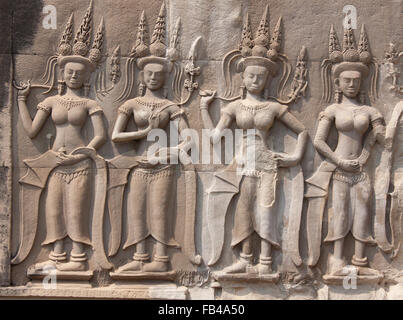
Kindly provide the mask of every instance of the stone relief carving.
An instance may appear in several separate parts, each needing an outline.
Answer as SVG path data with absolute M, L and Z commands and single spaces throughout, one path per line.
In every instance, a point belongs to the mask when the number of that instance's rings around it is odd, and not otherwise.
M 392 110 L 392 115 L 386 128 L 385 140 L 386 146 L 381 156 L 380 163 L 376 170 L 375 188 L 376 202 L 375 237 L 380 248 L 384 251 L 391 254 L 392 259 L 396 257 L 400 248 L 402 232 L 402 209 L 401 205 L 402 193 L 402 184 L 401 165 L 402 153 L 400 139 L 401 134 L 400 130 L 401 126 L 402 104 L 400 100 Z M 398 95 L 402 93 L 401 88 L 398 84 L 399 76 L 400 72 L 396 66 L 402 53 L 399 54 L 394 44 L 390 43 L 388 49 L 385 53 L 384 64 L 387 68 L 387 77 L 392 79 L 391 91 Z M 388 241 L 386 223 L 387 219 L 391 228 L 391 243 Z M 388 216 L 387 204 L 390 197 L 390 210 Z
M 109 94 L 113 90 L 115 86 L 119 81 L 121 76 L 120 61 L 120 54 L 121 56 L 120 46 L 118 45 L 113 52 L 110 61 L 110 71 L 109 76 L 112 83 L 110 87 L 107 87 L 106 82 L 106 71 L 101 72 L 97 74 L 97 79 L 95 84 L 96 86 L 96 91 L 99 97 L 103 97 Z
M 13 142 L 17 148 L 31 147 L 28 137 L 34 141 L 34 149 L 49 121 L 57 134 L 46 136 L 47 151 L 32 157 L 18 150 L 11 162 L 15 167 L 22 158 L 24 174 L 20 176 L 19 167 L 11 176 L 20 189 L 18 193 L 11 192 L 14 211 L 21 228 L 13 235 L 4 224 L 0 226 L 0 245 L 8 242 L 16 251 L 11 264 L 7 255 L 0 257 L 0 276 L 14 273 L 12 281 L 42 280 L 54 269 L 62 285 L 74 286 L 90 279 L 94 287 L 82 292 L 77 287 L 72 295 L 102 297 L 108 290 L 91 293 L 91 289 L 124 283 L 130 292 L 109 293 L 113 297 L 138 297 L 134 288 L 139 284 L 158 291 L 161 283 L 170 287 L 167 294 L 189 294 L 184 288 L 208 289 L 220 295 L 226 290 L 224 283 L 250 282 L 264 293 L 262 284 L 282 282 L 280 286 L 270 285 L 270 290 L 297 281 L 296 291 L 300 289 L 306 255 L 315 295 L 319 291 L 316 280 L 320 257 L 328 258 L 324 284 L 339 285 L 352 270 L 357 273 L 358 284 L 383 284 L 393 278 L 378 266 L 383 264 L 399 269 L 399 255 L 402 238 L 403 197 L 401 136 L 403 104 L 383 97 L 377 102 L 378 74 L 387 74 L 383 92 L 400 98 L 402 87 L 399 81 L 401 53 L 392 42 L 386 51 L 381 70 L 372 55 L 364 25 L 357 46 L 352 29 L 345 29 L 342 47 L 333 26 L 330 31 L 329 56 L 321 65 L 321 77 L 308 79 L 308 59 L 305 45 L 299 51 L 294 72 L 283 49 L 283 18 L 279 19 L 270 36 L 267 6 L 254 36 L 247 14 L 244 20 L 239 47 L 227 53 L 222 60 L 222 91 L 200 90 L 200 104 L 194 97 L 203 64 L 203 87 L 208 88 L 216 74 L 206 72 L 216 63 L 214 53 L 208 52 L 207 60 L 199 59 L 201 39 L 182 14 L 170 1 L 169 20 L 163 3 L 153 33 L 149 35 L 145 11 L 140 16 L 136 40 L 128 55 L 122 38 L 112 43 L 110 56 L 103 55 L 105 32 L 104 18 L 100 18 L 95 27 L 92 0 L 78 29 L 74 30 L 74 14 L 68 18 L 55 55 L 48 59 L 44 73 L 38 67 L 43 83 L 12 82 L 17 91 L 18 120 L 11 121 L 11 128 L 21 123 L 24 130 L 16 132 Z M 204 128 L 211 130 L 211 144 L 218 145 L 229 129 L 242 129 L 241 140 L 234 142 L 239 149 L 232 162 L 221 172 L 196 171 L 189 154 L 196 141 L 186 133 L 199 114 Z M 305 182 L 302 168 L 308 171 L 313 161 L 313 148 L 305 152 L 309 132 L 288 107 L 307 95 L 308 86 L 314 100 L 320 79 L 323 84 L 322 102 L 329 104 L 319 116 L 314 147 L 323 158 L 317 171 Z M 169 136 L 173 127 L 181 134 L 179 143 L 155 150 L 157 144 L 146 139 L 151 132 L 164 132 Z M 179 56 L 182 24 L 188 29 L 189 52 L 186 57 Z M 368 96 L 376 107 L 388 106 L 391 116 L 386 128 L 382 113 L 369 104 L 364 87 L 369 84 Z M 26 80 L 25 57 L 16 57 L 16 74 Z M 279 149 L 276 127 L 279 123 L 281 133 L 291 134 Z M 45 98 L 31 111 L 35 92 L 43 91 Z M 311 111 L 305 101 L 300 106 L 301 121 L 307 122 L 305 114 Z M 229 31 L 240 21 L 238 15 L 230 27 L 216 25 L 210 29 Z M 214 116 L 217 101 L 223 104 L 217 126 Z M 117 109 L 117 118 L 103 115 L 102 107 L 111 110 Z M 298 270 L 294 275 L 286 271 L 288 259 Z M 373 149 L 378 141 L 382 153 L 379 160 Z M 235 216 L 231 234 L 226 234 L 231 221 L 230 214 Z M 111 130 L 111 144 L 107 143 L 106 123 Z M 304 198 L 307 205 L 307 221 L 302 215 Z M 208 258 L 202 269 L 200 251 Z M 120 152 L 134 141 L 131 152 Z M 209 38 L 207 51 L 217 45 Z M 370 250 L 368 245 L 377 245 L 381 251 Z M 105 15 L 109 34 L 112 22 Z M 85 131 L 87 124 L 91 127 L 89 140 Z M 172 21 L 172 28 L 167 31 L 166 21 Z M 179 194 L 184 203 L 174 203 Z M 45 228 L 40 227 L 42 210 Z M 55 290 L 63 297 L 67 291 Z M 313 37 L 309 47 L 317 45 Z M 345 248 L 352 239 L 353 248 Z M 134 255 L 125 261 L 128 252 Z M 337 139 L 330 131 L 337 131 Z
M 226 91 L 223 97 L 218 96 L 215 91 L 202 91 L 200 107 L 204 126 L 212 131 L 211 138 L 213 145 L 221 140 L 223 132 L 234 122 L 239 129 L 243 129 L 242 146 L 232 162 L 224 171 L 214 174 L 214 179 L 207 193 L 207 214 L 209 233 L 211 238 L 212 254 L 208 265 L 214 265 L 220 258 L 224 241 L 224 228 L 227 209 L 236 194 L 237 202 L 231 243 L 232 247 L 241 245 L 240 259 L 220 272 L 214 274 L 217 281 L 231 279 L 241 280 L 256 279 L 263 281 L 278 281 L 279 275 L 272 267 L 272 253 L 274 249 L 282 249 L 277 229 L 276 194 L 277 181 L 281 178 L 280 168 L 289 168 L 292 179 L 292 200 L 290 206 L 289 244 L 293 261 L 297 266 L 302 263 L 298 247 L 298 240 L 303 198 L 303 175 L 299 163 L 303 155 L 308 137 L 305 127 L 297 120 L 283 103 L 292 103 L 305 91 L 307 84 L 306 78 L 305 47 L 301 50 L 294 79 L 288 101 L 275 98 L 270 100 L 270 78 L 276 77 L 282 63 L 283 74 L 278 91 L 281 97 L 291 70 L 286 57 L 281 53 L 282 29 L 282 17 L 278 21 L 271 39 L 269 33 L 268 7 L 266 7 L 255 37 L 253 38 L 248 15 L 245 20 L 239 49 L 232 51 L 225 56 L 223 62 L 223 72 L 226 85 Z M 270 129 L 276 121 L 280 121 L 298 136 L 294 153 L 288 154 L 272 150 L 268 144 Z M 217 98 L 230 103 L 221 110 L 221 118 L 215 127 L 208 111 L 209 105 Z M 233 97 L 234 88 L 231 69 L 234 63 L 242 79 L 242 95 Z M 252 236 L 257 233 L 260 243 L 260 254 L 258 266 L 253 266 Z M 254 162 L 249 159 L 249 153 L 253 153 Z
M 314 267 L 317 263 L 320 256 L 323 214 L 328 201 L 328 225 L 327 236 L 323 241 L 333 243 L 333 254 L 329 257 L 327 273 L 324 277 L 324 281 L 341 281 L 348 271 L 344 270 L 347 264 L 345 256 L 344 241 L 350 231 L 355 241 L 355 248 L 351 263 L 356 267 L 359 281 L 372 280 L 376 281 L 380 279 L 381 273 L 368 267 L 368 259 L 365 253 L 365 246 L 371 244 L 377 244 L 371 235 L 369 202 L 372 189 L 371 183 L 365 167 L 373 146 L 377 142 L 384 143 L 384 119 L 378 110 L 366 104 L 365 93 L 362 84 L 372 68 L 370 87 L 370 96 L 376 99 L 376 78 L 378 74 L 378 67 L 370 52 L 368 40 L 364 25 L 362 26 L 358 49 L 355 43 L 353 30 L 349 28 L 344 30 L 343 47 L 341 48 L 333 25 L 330 32 L 329 53 L 329 58 L 322 62 L 323 98 L 324 102 L 330 102 L 332 89 L 334 85 L 335 103 L 329 106 L 320 114 L 319 122 L 314 142 L 317 151 L 326 158 L 312 177 L 306 181 L 306 197 L 309 203 L 307 215 L 307 228 L 309 255 L 309 266 Z M 330 130 L 334 125 L 338 133 L 337 145 L 334 150 L 329 146 L 327 140 Z M 332 199 L 330 204 L 328 200 L 331 193 Z
M 388 78 L 391 79 L 391 83 L 390 90 L 395 92 L 399 94 L 403 94 L 403 88 L 402 86 L 398 84 L 398 81 L 400 76 L 400 72 L 396 66 L 403 55 L 403 52 L 398 52 L 395 45 L 391 42 L 388 49 L 385 53 L 385 55 L 383 63 L 387 68 Z
M 128 278 L 133 277 L 166 279 L 174 277 L 176 270 L 170 271 L 168 247 L 182 248 L 192 263 L 200 264 L 201 260 L 195 251 L 194 237 L 196 200 L 196 172 L 187 153 L 193 142 L 190 137 L 186 137 L 176 146 L 161 148 L 150 157 L 149 152 L 153 145 L 145 138 L 154 129 L 160 129 L 168 132 L 170 124 L 176 126 L 180 134 L 188 127 L 185 111 L 181 106 L 189 100 L 191 93 L 198 86 L 194 79 L 200 70 L 193 65 L 200 37 L 196 40 L 190 51 L 190 61 L 185 70 L 191 77 L 185 83 L 185 87 L 189 93 L 185 101 L 181 101 L 181 89 L 179 85 L 182 80 L 183 68 L 177 61 L 179 53 L 177 49 L 180 20 L 175 25 L 169 48 L 165 45 L 165 34 L 166 28 L 165 17 L 166 11 L 163 3 L 149 44 L 148 45 L 147 24 L 144 10 L 141 16 L 136 43 L 126 64 L 127 77 L 124 89 L 117 100 L 124 100 L 130 97 L 135 81 L 134 66 L 138 67 L 140 81 L 138 97 L 128 100 L 119 107 L 117 119 L 112 134 L 112 139 L 116 144 L 135 140 L 146 143 L 144 149 L 119 156 L 110 161 L 110 179 L 108 200 L 110 217 L 112 228 L 109 255 L 113 257 L 118 251 L 121 241 L 123 201 L 127 201 L 127 238 L 122 248 L 135 247 L 132 261 L 118 268 L 112 277 L 121 278 L 126 274 Z M 186 196 L 184 228 L 184 242 L 181 246 L 174 237 L 172 224 L 175 218 L 172 200 L 176 195 L 175 186 L 176 174 L 178 167 L 173 161 L 174 157 L 179 157 L 184 169 Z M 172 89 L 174 100 L 168 99 L 164 91 L 165 77 L 173 74 Z M 147 251 L 146 242 L 149 237 L 155 240 L 155 253 L 152 259 Z M 126 131 L 128 120 L 133 117 L 137 127 L 136 131 Z M 124 191 L 127 186 L 129 190 L 125 200 Z
M 106 132 L 103 121 L 103 111 L 96 101 L 88 98 L 90 78 L 102 56 L 103 32 L 103 18 L 100 23 L 91 48 L 91 40 L 93 13 L 93 2 L 91 1 L 80 26 L 74 38 L 74 46 L 71 42 L 73 35 L 73 15 L 71 15 L 58 46 L 58 54 L 49 58 L 44 76 L 45 84 L 36 85 L 29 82 L 18 85 L 18 105 L 21 122 L 28 136 L 33 140 L 43 127 L 47 119 L 51 119 L 56 129 L 56 135 L 49 150 L 37 158 L 24 160 L 27 172 L 20 180 L 20 197 L 21 231 L 18 251 L 11 263 L 18 264 L 27 258 L 33 246 L 38 225 L 40 198 L 46 188 L 47 194 L 45 202 L 46 238 L 41 245 L 51 247 L 48 261 L 37 263 L 29 269 L 28 274 L 32 277 L 40 277 L 47 267 L 56 267 L 59 276 L 66 274 L 69 278 L 69 272 L 80 272 L 88 269 L 86 247 L 92 245 L 97 268 L 111 268 L 103 248 L 103 216 L 106 197 L 107 175 L 106 161 L 95 152 L 106 142 Z M 27 102 L 27 98 L 32 88 L 47 88 L 46 95 L 53 90 L 57 75 L 57 66 L 60 71 L 56 95 L 48 97 L 38 104 L 35 116 L 31 118 Z M 91 122 L 94 129 L 94 136 L 87 145 L 81 130 L 87 120 Z M 68 260 L 65 247 L 68 237 L 72 242 L 72 249 Z M 91 175 L 95 175 L 95 187 L 91 186 Z M 83 278 L 92 276 L 91 272 L 82 274 Z M 91 214 L 91 197 L 95 198 Z M 92 223 L 92 232 L 89 231 Z

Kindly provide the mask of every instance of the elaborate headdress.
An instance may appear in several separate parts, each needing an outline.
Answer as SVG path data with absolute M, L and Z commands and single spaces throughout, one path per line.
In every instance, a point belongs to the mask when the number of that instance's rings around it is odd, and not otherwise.
M 332 82 L 331 75 L 334 78 L 338 78 L 343 71 L 359 71 L 364 78 L 369 75 L 371 64 L 375 70 L 371 78 L 370 95 L 372 98 L 376 98 L 376 85 L 378 73 L 378 65 L 370 53 L 368 38 L 365 30 L 365 26 L 362 25 L 361 33 L 358 47 L 357 49 L 353 31 L 351 27 L 344 29 L 343 48 L 341 49 L 338 38 L 333 25 L 332 25 L 330 30 L 329 43 L 329 59 L 324 60 L 322 63 L 323 100 L 330 102 L 332 87 Z
M 140 43 L 134 48 L 137 60 L 137 65 L 140 70 L 142 70 L 146 64 L 153 63 L 160 64 L 164 66 L 169 71 L 172 67 L 170 60 L 166 58 L 167 52 L 167 47 L 165 41 L 166 26 L 165 17 L 166 13 L 165 4 L 163 3 L 161 7 L 153 33 L 151 39 L 151 43 L 148 50 L 145 41 L 141 41 L 141 39 L 147 39 L 139 33 L 142 31 L 139 28 L 138 42 Z M 142 15 L 144 19 L 144 11 Z
M 242 72 L 249 66 L 264 66 L 272 75 L 276 75 L 278 70 L 278 65 L 276 61 L 281 44 L 281 28 L 282 18 L 280 17 L 275 29 L 272 40 L 270 42 L 270 36 L 268 16 L 268 6 L 266 6 L 265 10 L 257 31 L 255 39 L 252 38 L 252 33 L 248 13 L 243 26 L 242 37 L 239 49 L 243 58 L 238 63 L 238 72 Z
M 269 20 L 268 16 L 269 8 L 267 4 L 254 39 L 253 38 L 248 14 L 246 15 L 243 27 L 241 39 L 238 49 L 231 51 L 225 55 L 222 66 L 222 70 L 224 77 L 226 91 L 222 97 L 216 97 L 225 101 L 232 101 L 237 99 L 241 96 L 234 96 L 236 88 L 231 71 L 232 65 L 236 64 L 236 71 L 240 73 L 244 71 L 248 66 L 262 66 L 266 68 L 273 77 L 276 76 L 281 67 L 282 71 L 282 75 L 277 88 L 277 97 L 273 97 L 269 95 L 269 88 L 265 88 L 265 97 L 276 100 L 281 103 L 287 104 L 294 101 L 304 94 L 308 83 L 306 78 L 307 74 L 306 63 L 306 50 L 304 46 L 299 55 L 297 65 L 299 69 L 295 75 L 292 91 L 288 96 L 288 100 L 280 100 L 284 95 L 285 88 L 291 73 L 291 67 L 286 56 L 280 52 L 282 40 L 282 17 L 279 18 L 274 30 L 272 37 L 270 39 Z
M 122 101 L 129 98 L 134 84 L 134 65 L 136 62 L 138 69 L 143 70 L 145 66 L 150 63 L 155 63 L 163 66 L 168 73 L 175 67 L 173 62 L 178 59 L 177 43 L 180 24 L 180 19 L 178 19 L 173 32 L 170 48 L 167 47 L 165 38 L 166 32 L 166 11 L 165 4 L 162 3 L 153 33 L 151 38 L 151 42 L 149 45 L 149 40 L 146 17 L 144 11 L 142 12 L 139 23 L 136 41 L 129 54 L 129 58 L 126 64 L 126 83 L 123 91 L 117 99 L 117 101 Z M 140 96 L 144 91 L 144 85 L 140 83 Z
M 75 36 L 73 45 L 72 46 L 73 26 L 73 14 L 70 16 L 58 46 L 57 55 L 53 56 L 49 58 L 43 79 L 46 79 L 45 84 L 51 82 L 51 87 L 49 91 L 53 88 L 53 84 L 56 76 L 55 72 L 56 64 L 61 68 L 63 68 L 67 62 L 78 62 L 84 64 L 91 72 L 95 71 L 97 64 L 101 59 L 102 55 L 101 50 L 102 50 L 104 34 L 104 21 L 102 17 L 91 48 L 92 23 L 93 17 L 93 0 L 91 0 L 80 27 Z M 53 74 L 53 79 L 51 79 Z

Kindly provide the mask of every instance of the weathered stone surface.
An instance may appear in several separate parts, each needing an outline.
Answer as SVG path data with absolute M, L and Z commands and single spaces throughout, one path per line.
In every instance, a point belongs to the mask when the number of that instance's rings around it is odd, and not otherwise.
M 89 10 L 89 1 L 12 0 L 0 3 L 0 66 L 0 298 L 217 299 L 402 299 L 402 202 L 401 149 L 402 135 L 402 54 L 403 32 L 400 26 L 403 1 L 357 0 L 350 2 L 357 10 L 357 29 L 343 32 L 344 2 L 331 0 L 296 1 L 292 0 L 169 0 L 164 1 L 93 0 Z M 252 169 L 233 153 L 226 159 L 223 139 L 218 163 L 212 163 L 214 146 L 222 129 L 237 130 L 258 129 L 257 158 Z M 180 132 L 190 128 L 198 136 L 183 140 L 178 146 L 187 153 L 178 165 L 154 164 L 148 153 L 153 148 L 146 135 L 156 128 L 171 136 L 177 119 Z M 276 77 L 271 73 L 287 55 L 290 73 L 281 97 L 278 90 L 283 69 Z M 48 264 L 58 270 L 59 287 L 49 290 L 42 288 Z M 185 164 L 195 143 L 199 145 L 197 164 Z M 371 83 L 376 70 L 369 60 L 373 56 L 379 64 L 378 78 Z M 215 129 L 213 139 L 202 139 L 204 129 Z M 378 99 L 368 99 L 374 83 L 378 89 Z M 55 6 L 55 16 L 42 10 L 49 5 Z M 174 156 L 178 142 L 172 142 L 168 151 Z M 356 80 L 353 94 L 345 83 Z M 371 236 L 377 241 L 371 245 L 363 245 Z M 46 27 L 55 18 L 56 29 Z M 209 162 L 200 163 L 210 150 Z M 365 90 L 367 101 L 358 99 Z M 341 54 L 334 39 L 336 33 L 340 46 Z M 324 173 L 318 181 L 314 172 Z M 242 143 L 232 142 L 237 151 Z M 356 281 L 357 288 L 345 288 Z M 327 67 L 344 71 L 332 73 Z M 344 268 L 351 263 L 360 268 Z M 229 65 L 223 74 L 223 61 Z M 25 89 L 29 79 L 32 89 Z M 52 82 L 52 91 L 45 93 Z

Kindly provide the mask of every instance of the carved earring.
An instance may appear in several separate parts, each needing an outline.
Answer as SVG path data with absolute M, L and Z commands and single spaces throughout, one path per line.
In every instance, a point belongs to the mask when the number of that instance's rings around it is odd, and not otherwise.
M 243 85 L 241 85 L 240 90 L 240 94 L 243 100 L 244 99 L 246 98 L 246 87 Z
M 88 97 L 89 95 L 90 87 L 90 83 L 88 82 L 87 81 L 84 85 L 84 96 Z
M 342 93 L 342 91 L 338 88 L 336 88 L 335 91 L 335 103 L 341 103 Z
M 63 80 L 58 80 L 58 93 L 59 95 L 63 95 L 66 89 L 66 82 Z
M 146 87 L 144 83 L 142 82 L 140 82 L 138 90 L 139 90 L 139 96 L 143 96 L 145 95 Z

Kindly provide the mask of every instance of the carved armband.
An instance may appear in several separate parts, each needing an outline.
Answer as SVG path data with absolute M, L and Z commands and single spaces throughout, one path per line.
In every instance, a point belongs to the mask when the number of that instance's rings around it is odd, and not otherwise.
M 89 112 L 89 114 L 90 116 L 95 114 L 98 113 L 103 113 L 103 111 L 101 107 L 100 106 L 96 106 L 96 107 L 91 109 Z
M 128 116 L 130 116 L 131 112 L 131 110 L 124 104 L 118 108 L 118 113 L 120 114 L 124 114 Z
M 178 110 L 172 113 L 170 117 L 170 120 L 174 120 L 179 117 L 183 116 L 186 113 L 181 109 L 179 110 Z
M 319 121 L 322 121 L 323 119 L 329 121 L 327 122 L 332 122 L 332 120 L 328 115 L 327 116 L 325 112 L 321 112 L 319 115 Z
M 40 102 L 37 106 L 37 110 L 42 110 L 48 113 L 52 112 L 51 111 L 51 107 L 41 102 L 41 104 Z

